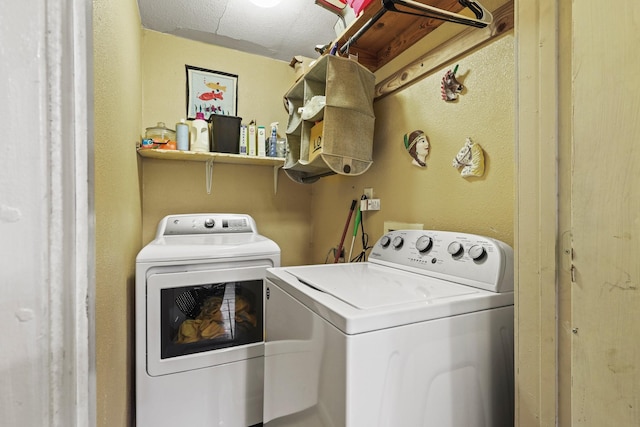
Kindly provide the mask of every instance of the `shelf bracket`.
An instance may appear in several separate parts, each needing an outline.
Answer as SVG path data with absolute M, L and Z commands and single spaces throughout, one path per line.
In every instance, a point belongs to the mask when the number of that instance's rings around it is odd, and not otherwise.
M 278 183 L 279 175 L 278 176 L 279 169 L 282 167 L 279 165 L 275 165 L 274 167 L 273 165 L 273 169 L 274 177 L 273 175 L 274 183 L 274 195 L 277 194 L 278 187 Z
M 214 163 L 213 159 L 212 159 L 205 161 L 205 174 L 206 188 L 207 194 L 211 195 L 212 183 L 213 163 Z

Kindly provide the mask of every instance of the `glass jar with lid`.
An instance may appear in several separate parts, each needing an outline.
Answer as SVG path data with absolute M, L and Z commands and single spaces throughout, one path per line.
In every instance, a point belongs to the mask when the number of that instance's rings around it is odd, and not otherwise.
M 157 126 L 151 127 L 146 128 L 145 139 L 148 140 L 152 140 L 153 148 L 166 149 L 176 149 L 176 134 L 175 130 L 167 128 L 164 122 L 158 122 Z

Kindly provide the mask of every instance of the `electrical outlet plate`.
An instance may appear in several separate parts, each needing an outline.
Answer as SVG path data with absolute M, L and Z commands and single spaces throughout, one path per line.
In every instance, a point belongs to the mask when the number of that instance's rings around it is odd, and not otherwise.
M 363 195 L 368 199 L 372 199 L 373 197 L 373 188 L 367 187 L 368 188 L 364 188 Z
M 380 199 L 368 199 L 366 200 L 367 204 L 367 210 L 370 211 L 376 211 L 381 209 L 381 206 Z
M 423 230 L 424 228 L 424 224 L 414 223 L 410 223 L 394 221 L 384 221 L 384 234 L 385 234 L 391 231 L 398 230 L 404 230 L 408 229 Z

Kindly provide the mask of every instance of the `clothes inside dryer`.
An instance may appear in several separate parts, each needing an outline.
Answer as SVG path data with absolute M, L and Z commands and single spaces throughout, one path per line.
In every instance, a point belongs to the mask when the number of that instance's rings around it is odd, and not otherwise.
M 262 295 L 255 290 L 261 290 L 261 281 L 254 280 L 245 282 L 232 282 L 165 289 L 161 290 L 161 359 L 263 341 L 263 324 Z

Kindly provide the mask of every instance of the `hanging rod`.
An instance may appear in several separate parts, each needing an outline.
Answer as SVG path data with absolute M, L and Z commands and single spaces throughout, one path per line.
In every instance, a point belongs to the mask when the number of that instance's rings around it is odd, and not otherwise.
M 354 43 L 383 16 L 388 11 L 441 20 L 479 28 L 483 28 L 492 23 L 493 17 L 491 13 L 478 2 L 469 0 L 457 0 L 461 5 L 470 9 L 475 15 L 475 19 L 456 13 L 411 0 L 382 0 L 382 7 L 354 34 L 349 39 L 340 49 L 340 53 L 343 54 L 348 51 L 349 47 Z

